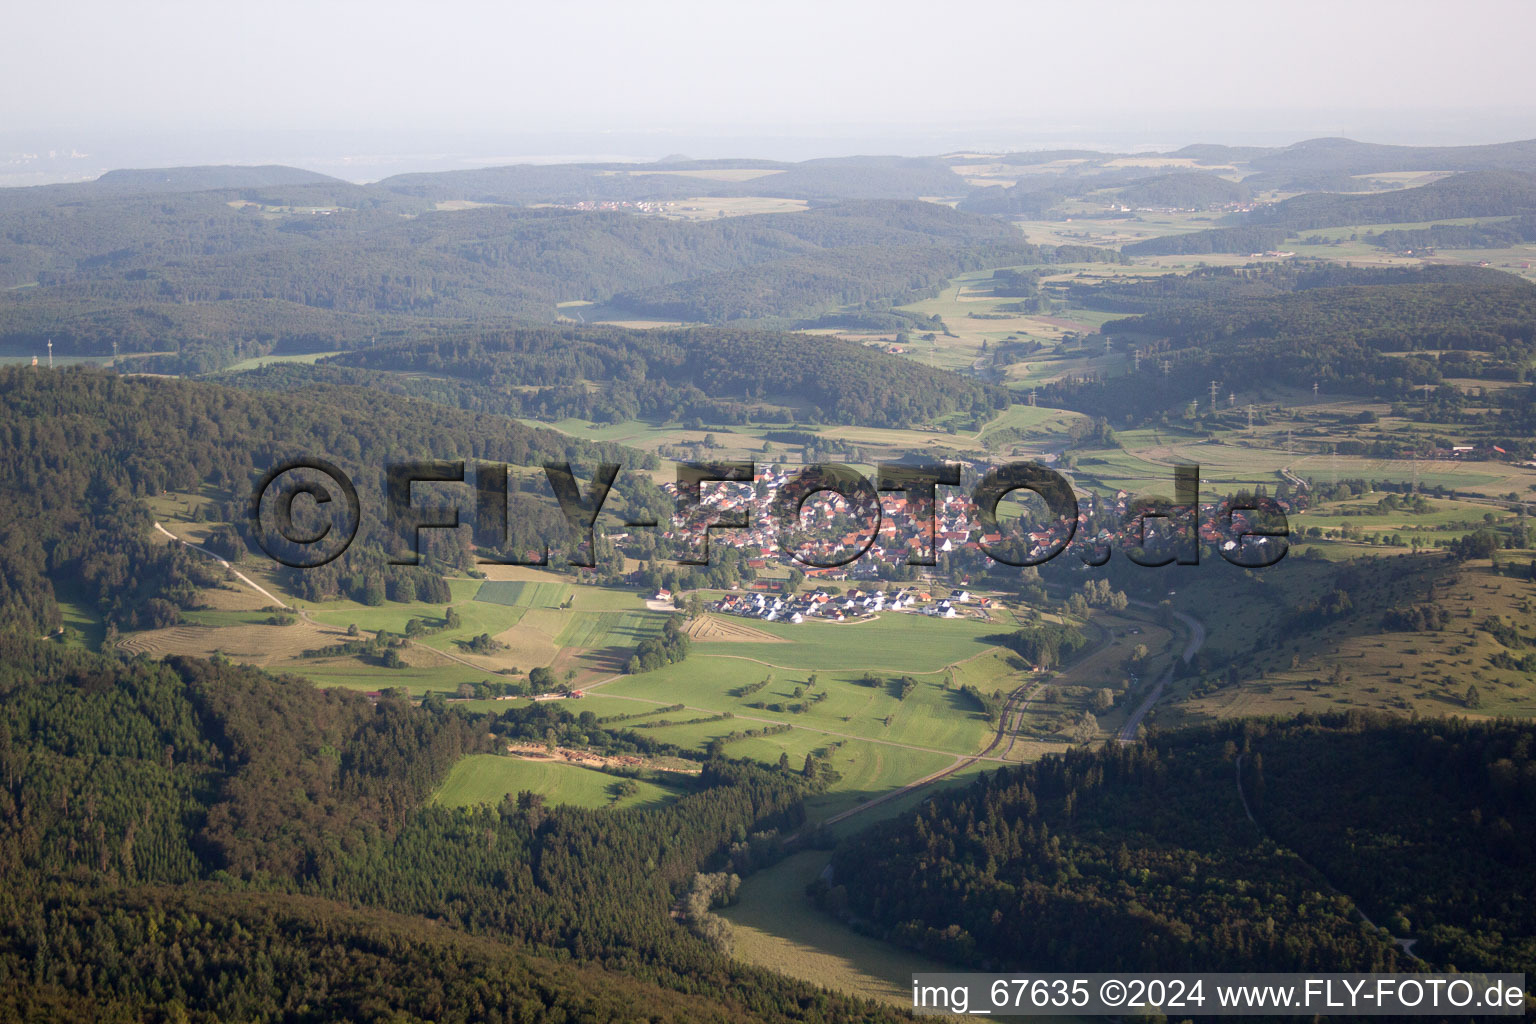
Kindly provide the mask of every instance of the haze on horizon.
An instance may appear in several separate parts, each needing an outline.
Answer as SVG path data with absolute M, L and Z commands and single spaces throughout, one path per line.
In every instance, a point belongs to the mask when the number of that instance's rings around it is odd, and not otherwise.
M 981 146 L 1028 148 L 1068 144 L 1146 148 L 1200 141 L 1275 144 L 1321 134 L 1349 134 L 1374 141 L 1449 144 L 1536 136 L 1536 101 L 1508 87 L 1511 69 L 1523 67 L 1536 9 L 1520 0 L 1471 0 L 1450 20 L 1435 0 L 1298 1 L 1277 7 L 1204 0 L 1152 4 L 1111 0 L 1082 4 L 979 0 L 956 13 L 908 1 L 753 5 L 687 2 L 659 6 L 583 0 L 567 4 L 276 2 L 258 8 L 171 2 L 125 5 L 95 0 L 64 0 L 9 11 L 13 45 L 0 80 L 0 150 L 96 147 L 95 158 L 134 164 L 312 158 L 320 164 L 375 150 L 380 168 L 317 168 L 355 178 L 381 169 L 552 157 L 653 159 L 686 145 L 691 156 L 748 155 L 795 159 L 848 151 L 933 152 Z

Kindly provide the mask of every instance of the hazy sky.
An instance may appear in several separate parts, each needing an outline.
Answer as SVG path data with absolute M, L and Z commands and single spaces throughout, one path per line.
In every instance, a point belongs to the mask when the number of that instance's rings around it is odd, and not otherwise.
M 0 79 L 0 122 L 9 130 L 253 128 L 643 131 L 707 126 L 784 127 L 1153 116 L 1230 114 L 1234 130 L 1275 111 L 1536 109 L 1528 73 L 1536 6 L 1527 0 L 1288 0 L 1272 3 L 1214 0 L 904 2 L 647 3 L 643 2 L 266 2 L 261 4 L 35 0 L 8 6 Z

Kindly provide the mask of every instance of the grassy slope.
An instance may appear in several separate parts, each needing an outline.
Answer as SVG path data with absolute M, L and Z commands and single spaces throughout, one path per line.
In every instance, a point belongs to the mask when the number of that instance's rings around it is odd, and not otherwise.
M 526 790 L 543 796 L 550 804 L 567 804 L 591 808 L 615 807 L 628 809 L 655 806 L 675 798 L 679 792 L 646 780 L 634 780 L 639 792 L 616 802 L 611 799 L 611 788 L 620 781 L 616 776 L 575 765 L 530 761 L 508 756 L 490 754 L 466 756 L 456 764 L 433 798 L 435 802 L 451 806 L 499 803 L 504 797 Z

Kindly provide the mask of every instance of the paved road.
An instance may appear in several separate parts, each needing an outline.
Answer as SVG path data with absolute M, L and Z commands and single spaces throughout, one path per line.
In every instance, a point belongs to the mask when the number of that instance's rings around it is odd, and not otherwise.
M 1136 738 L 1136 732 L 1142 721 L 1161 697 L 1167 684 L 1171 681 L 1177 662 L 1170 665 L 1160 677 L 1146 699 L 1128 719 L 1117 737 L 1120 742 L 1133 742 Z M 1203 624 L 1193 617 L 1180 612 L 1173 612 L 1174 616 L 1188 629 L 1188 640 L 1182 652 L 1182 661 L 1187 664 L 1205 643 L 1206 633 Z M 1132 602 L 1143 606 L 1146 602 Z

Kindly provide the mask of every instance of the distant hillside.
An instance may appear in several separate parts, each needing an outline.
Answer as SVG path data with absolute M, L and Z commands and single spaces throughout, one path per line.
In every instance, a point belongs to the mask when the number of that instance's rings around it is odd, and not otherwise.
M 1420 187 L 1372 194 L 1347 196 L 1324 193 L 1301 195 L 1253 212 L 1253 222 L 1287 227 L 1293 230 L 1372 223 L 1404 223 L 1471 217 L 1512 216 L 1536 211 L 1536 174 L 1505 170 L 1464 172 Z
M 1114 201 L 1133 208 L 1201 209 L 1241 202 L 1249 198 L 1249 190 L 1240 183 L 1233 182 L 1212 173 L 1194 171 L 1161 175 L 1145 179 L 1119 189 L 1110 194 Z
M 1128 255 L 1196 254 L 1218 252 L 1248 253 L 1276 248 L 1284 238 L 1307 229 L 1364 224 L 1407 223 L 1477 217 L 1516 216 L 1536 212 L 1536 174 L 1498 170 L 1461 173 L 1420 187 L 1360 195 L 1342 195 L 1324 192 L 1304 194 L 1232 219 L 1241 222 L 1232 226 L 1179 235 L 1163 236 L 1125 245 L 1121 250 Z
M 117 195 L 0 211 L 0 291 L 0 344 L 31 350 L 51 336 L 60 354 L 91 354 L 175 351 L 185 359 L 157 365 L 160 370 L 205 370 L 266 352 L 331 350 L 419 320 L 555 319 L 557 302 L 620 300 L 628 309 L 692 321 L 813 316 L 845 304 L 884 306 L 922 296 L 962 271 L 1024 262 L 1034 251 L 1015 228 L 936 204 L 911 201 L 853 201 L 800 212 L 688 222 L 625 213 L 500 207 L 406 213 L 396 204 L 421 202 L 339 183 L 154 195 Z
M 1258 169 L 1268 171 L 1326 171 L 1361 174 L 1401 171 L 1462 171 L 1504 169 L 1536 172 L 1536 139 L 1487 145 L 1439 147 L 1416 147 L 1365 143 L 1343 138 L 1322 138 L 1304 141 L 1282 149 L 1253 155 L 1248 162 Z
M 1458 224 L 1437 224 L 1421 229 L 1393 229 L 1362 236 L 1370 243 L 1389 250 L 1416 250 L 1426 248 L 1470 249 L 1489 248 L 1503 248 L 1536 241 L 1536 215 L 1528 215 L 1503 221 L 1464 225 Z
M 710 328 L 633 330 L 598 324 L 591 327 L 535 327 L 456 334 L 427 341 L 398 342 L 351 352 L 322 367 L 289 369 L 294 378 L 329 379 L 333 364 L 408 375 L 390 382 L 412 393 L 479 411 L 552 420 L 574 417 L 610 422 L 638 418 L 739 422 L 770 417 L 787 407 L 798 421 L 900 427 L 931 422 L 953 411 L 983 415 L 1009 404 L 1004 390 L 850 341 L 802 334 Z M 447 393 L 438 383 L 412 380 L 421 376 L 452 379 L 458 385 Z
M 1536 287 L 1502 271 L 1469 268 L 1350 268 L 1325 266 L 1268 280 L 1285 291 L 1267 295 L 1247 284 L 1247 271 L 1189 278 L 1188 302 L 1179 302 L 1170 283 L 1114 285 L 1123 308 L 1132 308 L 1139 294 L 1152 313 L 1106 323 L 1102 330 L 1116 346 L 1156 354 L 1156 359 L 1142 359 L 1140 370 L 1091 380 L 1057 382 L 1042 390 L 1042 402 L 1132 422 L 1184 407 L 1213 378 L 1237 389 L 1277 385 L 1308 389 L 1316 381 L 1327 391 L 1395 401 L 1449 376 L 1518 381 L 1536 352 Z M 1160 372 L 1157 364 L 1167 360 L 1168 372 Z
M 1127 244 L 1121 247 L 1122 253 L 1128 256 L 1195 255 L 1214 253 L 1236 253 L 1247 254 L 1273 250 L 1280 246 L 1289 233 L 1285 228 L 1256 225 L 1218 228 L 1173 235 L 1161 236 Z
M 997 161 L 1019 167 L 1023 173 L 1013 187 L 983 186 L 973 190 L 960 206 L 970 212 L 1035 218 L 1047 216 L 1063 198 L 1086 196 L 1103 189 L 1146 182 L 1153 191 L 1144 199 L 1132 192 L 1128 205 L 1192 208 L 1246 199 L 1248 194 L 1269 190 L 1285 192 L 1363 192 L 1382 187 L 1367 176 L 1395 171 L 1451 172 L 1498 171 L 1536 173 L 1536 140 L 1477 146 L 1447 147 L 1412 147 L 1379 145 L 1344 139 L 1312 139 L 1283 148 L 1194 144 L 1164 153 L 1121 153 L 1086 150 L 1063 150 L 1004 154 Z M 1211 178 L 1210 171 L 1179 167 L 1187 160 L 1212 168 L 1233 167 L 1243 174 L 1243 195 L 1225 191 L 1209 195 L 1159 194 L 1164 178 L 1173 185 L 1178 172 Z M 1047 172 L 1033 170 L 1034 165 L 1061 161 L 1066 165 Z M 1125 166 L 1122 159 L 1135 156 L 1135 166 Z M 1156 157 L 1168 161 L 1156 168 Z
M 149 191 L 183 191 L 316 184 L 342 183 L 341 179 L 297 168 L 279 165 L 249 166 L 220 165 L 141 169 L 124 169 L 109 171 L 96 180 L 99 185 L 128 187 Z
M 964 194 L 968 187 L 940 158 L 868 157 L 823 158 L 794 164 L 750 159 L 627 164 L 520 165 L 459 171 L 397 175 L 376 183 L 376 189 L 436 200 L 462 199 L 511 204 L 668 200 L 696 197 L 765 196 L 811 200 L 864 199 L 907 199 Z M 760 170 L 763 174 L 745 179 L 722 172 Z

